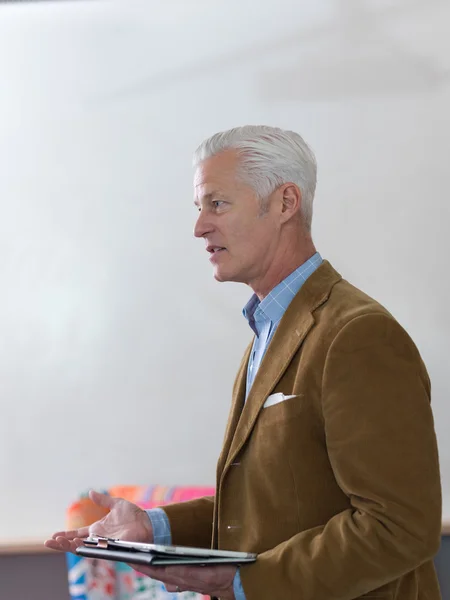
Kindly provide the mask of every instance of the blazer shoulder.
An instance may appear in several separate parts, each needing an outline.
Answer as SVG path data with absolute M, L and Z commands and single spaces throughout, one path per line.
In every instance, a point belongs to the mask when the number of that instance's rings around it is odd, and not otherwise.
M 333 287 L 328 298 L 328 301 L 321 306 L 321 318 L 330 321 L 343 327 L 348 323 L 359 317 L 365 316 L 376 315 L 383 316 L 389 320 L 398 323 L 393 315 L 381 303 L 346 280 L 341 278 Z
M 321 314 L 317 316 L 317 322 L 322 324 L 330 336 L 329 340 L 330 344 L 339 340 L 339 348 L 345 347 L 348 343 L 353 349 L 377 343 L 383 343 L 395 346 L 403 355 L 407 355 L 423 364 L 419 350 L 409 333 L 389 311 L 386 307 L 376 300 L 344 279 L 341 279 L 332 289 L 328 302 L 323 305 Z

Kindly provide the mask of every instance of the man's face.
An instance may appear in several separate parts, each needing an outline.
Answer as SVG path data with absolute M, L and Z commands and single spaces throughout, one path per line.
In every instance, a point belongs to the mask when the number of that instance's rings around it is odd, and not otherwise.
M 261 215 L 260 202 L 252 188 L 237 178 L 238 159 L 235 151 L 229 150 L 204 161 L 198 166 L 194 178 L 194 187 L 195 203 L 199 210 L 199 214 L 194 230 L 194 236 L 204 238 L 210 261 L 214 267 L 214 276 L 216 280 L 241 282 L 250 285 L 262 278 L 273 260 L 280 233 L 280 225 L 275 204 L 269 199 L 268 211 Z

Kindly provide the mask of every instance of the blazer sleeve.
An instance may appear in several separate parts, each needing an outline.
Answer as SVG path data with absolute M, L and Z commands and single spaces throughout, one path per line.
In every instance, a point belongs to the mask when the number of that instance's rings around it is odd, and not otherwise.
M 383 586 L 431 559 L 439 548 L 441 536 L 441 489 L 436 438 L 430 403 L 430 385 L 426 369 L 414 344 L 408 335 L 389 314 L 379 313 L 356 317 L 340 329 L 327 351 L 322 383 L 322 410 L 328 456 L 337 482 L 349 499 L 350 508 L 337 514 L 323 525 L 302 532 L 272 549 L 260 555 L 256 563 L 241 567 L 241 577 L 247 600 L 266 598 L 300 598 L 306 600 L 350 600 Z
M 190 546 L 207 548 L 211 547 L 214 504 L 214 496 L 210 496 L 164 506 L 163 509 L 166 513 L 169 519 L 173 545 L 179 545 Z

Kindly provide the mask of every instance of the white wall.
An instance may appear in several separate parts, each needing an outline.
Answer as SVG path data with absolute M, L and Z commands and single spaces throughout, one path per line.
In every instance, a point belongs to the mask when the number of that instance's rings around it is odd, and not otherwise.
M 295 3 L 288 0 L 156 1 L 76 2 L 0 5 L 0 430 L 0 538 L 45 536 L 63 525 L 65 507 L 85 489 L 123 483 L 212 484 L 236 368 L 250 333 L 240 311 L 250 292 L 242 286 L 215 283 L 201 242 L 191 237 L 195 216 L 191 185 L 191 152 L 204 137 L 220 129 L 247 123 L 266 123 L 299 130 L 312 145 L 320 163 L 314 234 L 319 251 L 349 279 L 383 302 L 411 332 L 430 370 L 441 455 L 446 518 L 450 518 L 450 442 L 445 432 L 449 422 L 449 332 L 448 235 L 450 48 L 447 31 L 450 8 L 444 1 L 318 0 Z

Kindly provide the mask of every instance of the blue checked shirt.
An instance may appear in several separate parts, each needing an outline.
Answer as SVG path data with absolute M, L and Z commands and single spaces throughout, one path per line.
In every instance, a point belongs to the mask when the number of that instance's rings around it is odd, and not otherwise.
M 261 302 L 254 293 L 244 308 L 243 313 L 255 335 L 247 372 L 246 393 L 247 397 L 263 357 L 279 323 L 290 303 L 308 277 L 318 268 L 323 261 L 319 253 L 316 253 L 307 261 L 299 267 L 273 289 Z M 155 544 L 163 544 L 168 545 L 172 544 L 169 519 L 163 509 L 157 508 L 146 511 L 152 523 Z M 234 579 L 233 588 L 236 600 L 246 600 L 238 568 Z

